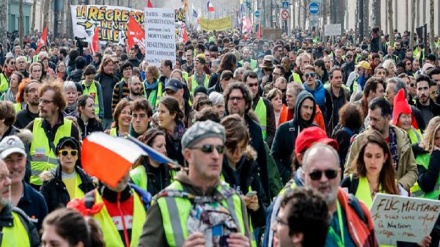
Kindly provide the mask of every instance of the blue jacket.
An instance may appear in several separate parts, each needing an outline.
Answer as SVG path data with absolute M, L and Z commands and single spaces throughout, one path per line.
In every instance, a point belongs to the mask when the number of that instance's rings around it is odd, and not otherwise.
M 312 94 L 314 98 L 316 103 L 319 107 L 321 110 L 323 114 L 325 119 L 326 119 L 326 109 L 325 104 L 326 100 L 325 93 L 325 89 L 321 81 L 320 80 L 316 80 L 316 86 L 314 90 L 311 90 L 306 84 L 305 82 L 303 85 L 305 89 L 305 90 Z
M 23 181 L 23 197 L 19 201 L 17 207 L 24 211 L 28 215 L 31 222 L 33 222 L 37 229 L 40 230 L 42 225 L 43 220 L 48 213 L 48 208 L 45 200 L 43 196 L 37 191 L 28 184 Z

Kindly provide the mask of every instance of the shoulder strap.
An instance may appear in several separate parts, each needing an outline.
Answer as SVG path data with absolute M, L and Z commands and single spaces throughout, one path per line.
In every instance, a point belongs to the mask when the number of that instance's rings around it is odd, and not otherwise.
M 343 130 L 348 133 L 350 137 L 352 137 L 354 133 L 352 130 L 344 126 L 345 127 L 342 127 Z

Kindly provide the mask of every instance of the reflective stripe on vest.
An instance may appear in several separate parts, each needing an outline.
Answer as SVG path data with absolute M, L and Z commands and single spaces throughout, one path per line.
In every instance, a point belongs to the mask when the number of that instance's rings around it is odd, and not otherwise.
M 163 223 L 163 227 L 168 245 L 172 247 L 177 246 L 182 246 L 188 237 L 187 220 L 192 208 L 191 201 L 186 198 L 180 197 L 161 197 L 156 201 L 161 212 Z M 239 228 L 239 232 L 245 235 L 245 225 L 243 220 L 242 205 L 241 198 L 235 193 L 229 197 L 221 201 L 221 203 L 229 212 Z M 178 181 L 176 181 L 166 188 L 166 190 L 182 191 L 184 190 L 182 184 Z M 217 191 L 222 194 L 223 190 L 229 189 L 229 186 L 225 183 L 223 183 L 217 187 Z
M 38 186 L 42 184 L 42 182 L 39 176 L 43 171 L 47 171 L 55 168 L 58 164 L 58 160 L 54 150 L 51 147 L 45 131 L 42 126 L 42 118 L 36 118 L 33 123 L 33 137 L 30 148 L 30 155 L 32 159 L 31 164 L 31 174 L 30 183 Z M 60 139 L 67 136 L 71 136 L 72 121 L 64 117 L 64 124 L 58 127 L 53 143 L 53 147 L 56 147 Z
M 104 206 L 99 213 L 93 215 L 93 218 L 98 221 L 102 231 L 103 237 L 107 247 L 118 247 L 125 246 L 115 225 L 105 206 Z M 137 193 L 132 189 L 134 207 L 133 208 L 132 226 L 131 233 L 131 240 L 130 247 L 134 247 L 137 246 L 142 230 L 144 224 L 146 219 L 146 213 L 143 205 Z M 103 203 L 102 198 L 95 189 L 95 204 Z
M 189 78 L 191 78 L 191 95 L 194 95 L 194 92 L 195 90 L 199 85 L 196 79 L 195 80 L 195 75 L 193 75 Z M 203 86 L 207 89 L 208 89 L 209 81 L 209 75 L 205 74 L 204 84 Z
M 265 141 L 267 134 L 267 111 L 266 106 L 262 97 L 261 96 L 254 111 L 259 120 L 260 126 L 262 130 L 263 138 Z
M 432 191 L 427 193 L 422 190 L 417 182 L 410 188 L 411 196 L 415 197 L 426 198 L 436 200 L 438 200 L 440 193 L 440 175 Z M 428 169 L 431 156 L 428 152 L 425 154 L 417 155 L 416 160 L 416 164 L 419 164 Z
M 20 219 L 20 217 L 16 212 L 12 212 L 13 221 L 13 225 L 12 227 L 8 227 L 4 226 L 2 230 L 3 235 L 1 243 L 1 247 L 30 247 L 30 241 L 29 234 Z
M 82 81 L 83 89 L 83 94 L 86 95 L 90 95 L 94 100 L 95 109 L 95 113 L 97 116 L 100 112 L 99 111 L 99 100 L 98 91 L 95 83 L 97 82 L 93 81 L 88 88 L 87 85 L 86 85 L 84 80 Z

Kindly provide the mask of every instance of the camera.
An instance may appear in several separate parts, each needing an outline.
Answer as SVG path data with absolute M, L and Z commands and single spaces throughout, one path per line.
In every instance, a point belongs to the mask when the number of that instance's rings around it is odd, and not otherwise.
M 74 38 L 76 41 L 76 45 L 78 48 L 79 52 L 82 57 L 83 54 L 83 48 L 88 46 L 88 42 L 84 41 L 87 38 L 80 38 L 76 36 Z

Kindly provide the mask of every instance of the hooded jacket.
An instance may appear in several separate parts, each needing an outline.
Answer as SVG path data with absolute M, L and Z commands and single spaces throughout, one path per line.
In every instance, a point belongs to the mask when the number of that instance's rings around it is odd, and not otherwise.
M 280 125 L 276 132 L 271 151 L 273 157 L 276 163 L 282 179 L 283 184 L 287 183 L 291 177 L 292 173 L 291 162 L 292 164 L 292 154 L 295 147 L 295 141 L 297 136 L 301 131 L 303 129 L 315 125 L 313 121 L 315 116 L 316 108 L 316 103 L 311 93 L 304 91 L 298 95 L 296 105 L 294 118 L 291 120 Z M 303 103 L 307 99 L 312 100 L 314 104 L 313 109 L 310 120 L 305 120 L 301 118 L 300 110 Z

